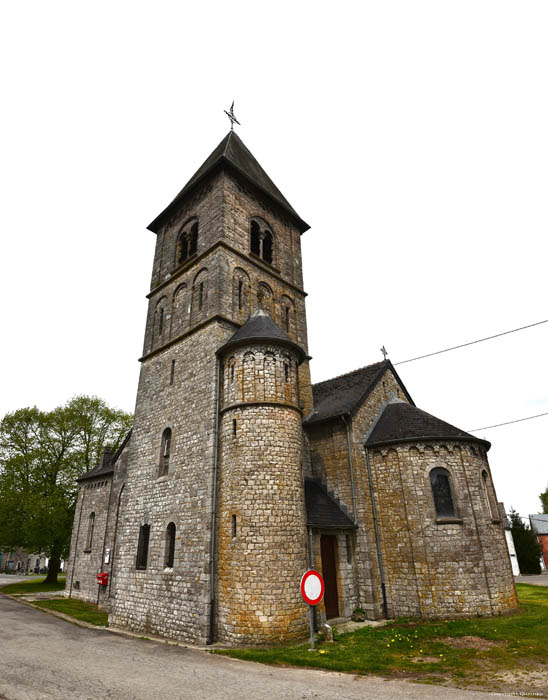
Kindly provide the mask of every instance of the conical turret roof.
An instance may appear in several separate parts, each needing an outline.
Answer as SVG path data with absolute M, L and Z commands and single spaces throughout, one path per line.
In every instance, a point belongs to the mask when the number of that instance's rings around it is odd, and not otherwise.
M 234 169 L 280 206 L 296 221 L 302 233 L 310 228 L 299 216 L 270 178 L 240 138 L 234 131 L 230 131 L 195 173 L 175 198 L 147 228 L 152 231 L 157 233 L 164 220 L 168 217 L 189 192 L 217 167 L 228 167 Z
M 460 429 L 408 403 L 398 400 L 394 400 L 386 405 L 381 415 L 366 442 L 367 447 L 378 446 L 401 442 L 442 440 L 446 439 L 454 441 L 475 442 L 481 443 L 489 450 L 490 443 Z
M 226 349 L 247 344 L 254 344 L 260 342 L 272 342 L 290 347 L 299 353 L 301 361 L 306 358 L 306 354 L 300 346 L 290 339 L 288 335 L 276 325 L 268 313 L 259 307 L 250 317 L 218 351 L 218 353 L 223 353 Z

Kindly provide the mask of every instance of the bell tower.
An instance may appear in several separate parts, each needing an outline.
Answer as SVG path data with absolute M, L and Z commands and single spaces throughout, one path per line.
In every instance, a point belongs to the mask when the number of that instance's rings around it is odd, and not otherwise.
M 218 473 L 221 385 L 224 367 L 218 352 L 260 307 L 287 338 L 285 353 L 291 357 L 292 421 L 300 429 L 300 417 L 312 410 L 300 237 L 309 227 L 294 210 L 235 132 L 230 131 L 169 205 L 147 228 L 157 235 L 133 432 L 128 449 L 128 472 L 120 509 L 111 622 L 134 629 L 202 643 L 209 637 L 211 597 L 216 585 L 212 566 Z

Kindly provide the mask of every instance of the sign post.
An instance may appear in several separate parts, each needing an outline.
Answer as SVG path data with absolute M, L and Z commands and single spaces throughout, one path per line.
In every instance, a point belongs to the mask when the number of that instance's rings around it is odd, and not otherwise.
M 323 598 L 325 588 L 322 576 L 316 570 L 310 569 L 303 574 L 301 579 L 300 588 L 302 597 L 309 606 L 310 636 L 310 640 L 311 650 L 314 650 L 314 606 L 320 603 Z

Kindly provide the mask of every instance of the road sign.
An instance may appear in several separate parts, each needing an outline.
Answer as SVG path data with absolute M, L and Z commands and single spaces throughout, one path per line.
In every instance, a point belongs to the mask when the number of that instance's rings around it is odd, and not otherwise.
M 325 588 L 323 579 L 319 572 L 312 569 L 310 569 L 303 574 L 300 586 L 302 596 L 306 603 L 312 606 L 318 605 L 321 601 L 323 597 Z

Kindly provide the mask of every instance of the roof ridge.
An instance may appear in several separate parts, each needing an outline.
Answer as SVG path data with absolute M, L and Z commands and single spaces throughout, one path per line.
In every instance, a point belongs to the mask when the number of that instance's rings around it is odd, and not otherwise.
M 381 361 L 374 363 L 369 364 L 351 371 L 335 376 L 329 379 L 323 380 L 321 382 L 313 383 L 312 386 L 317 387 L 322 384 L 338 379 L 352 375 L 362 371 L 368 369 L 378 366 L 384 365 L 388 366 L 389 360 L 381 360 Z

